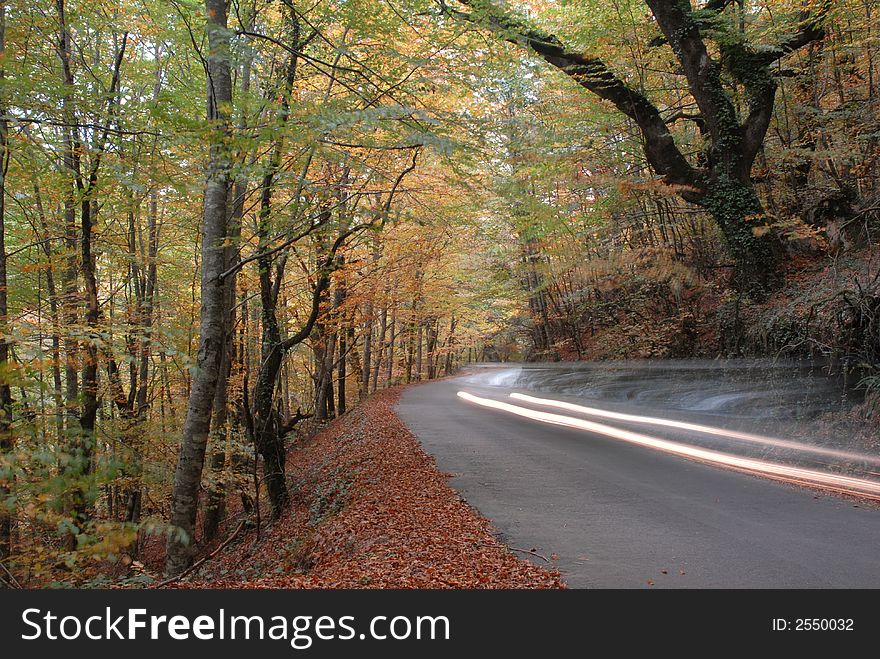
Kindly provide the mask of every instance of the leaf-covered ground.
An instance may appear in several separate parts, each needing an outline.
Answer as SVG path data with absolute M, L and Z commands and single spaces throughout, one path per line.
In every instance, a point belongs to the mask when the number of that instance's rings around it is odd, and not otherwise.
M 288 466 L 294 504 L 289 515 L 265 530 L 257 542 L 252 532 L 205 564 L 199 573 L 181 583 L 177 587 L 272 588 L 564 588 L 559 573 L 533 564 L 512 554 L 494 535 L 491 526 L 448 485 L 445 477 L 393 411 L 399 390 L 385 390 L 291 451 Z

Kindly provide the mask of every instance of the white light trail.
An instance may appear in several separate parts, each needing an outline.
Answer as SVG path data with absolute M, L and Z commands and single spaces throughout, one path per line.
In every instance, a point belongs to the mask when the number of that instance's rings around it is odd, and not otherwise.
M 476 396 L 460 390 L 457 394 L 462 399 L 481 406 L 506 412 L 522 417 L 546 423 L 583 430 L 672 454 L 712 464 L 722 465 L 735 470 L 762 475 L 784 481 L 821 487 L 843 493 L 880 499 L 880 483 L 848 476 L 829 473 L 750 458 L 741 457 L 703 448 L 690 446 L 586 420 L 548 412 L 538 411 L 504 402 Z
M 553 407 L 583 414 L 627 422 L 661 426 L 771 446 L 786 448 L 808 453 L 839 458 L 850 461 L 861 461 L 880 466 L 880 456 L 853 452 L 813 445 L 795 441 L 730 430 L 721 428 L 661 418 L 626 414 L 588 407 L 564 401 L 536 397 L 518 393 L 510 393 L 511 398 L 538 405 Z

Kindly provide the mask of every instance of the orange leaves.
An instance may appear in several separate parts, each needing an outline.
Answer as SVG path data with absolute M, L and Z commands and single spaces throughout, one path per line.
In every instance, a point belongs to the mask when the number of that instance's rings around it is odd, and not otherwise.
M 449 487 L 444 476 L 392 411 L 399 389 L 381 392 L 291 453 L 289 468 L 292 480 L 299 485 L 292 498 L 301 503 L 250 552 L 252 540 L 248 539 L 210 565 L 212 576 L 189 587 L 454 588 L 563 588 L 558 573 L 519 559 L 497 540 L 490 525 Z M 315 510 L 315 499 L 328 492 L 345 492 L 329 509 L 333 512 L 309 524 L 309 510 Z

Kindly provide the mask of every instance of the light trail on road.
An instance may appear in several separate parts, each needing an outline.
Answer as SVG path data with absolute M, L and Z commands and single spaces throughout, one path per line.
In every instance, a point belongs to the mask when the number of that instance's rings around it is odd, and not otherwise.
M 853 452 L 813 445 L 795 441 L 691 423 L 656 417 L 651 417 L 614 412 L 597 408 L 588 407 L 560 400 L 541 398 L 519 393 L 510 393 L 511 398 L 532 404 L 558 408 L 587 415 L 627 422 L 654 425 L 722 437 L 769 446 L 791 449 L 802 452 L 844 459 L 852 462 L 859 461 L 880 466 L 880 456 Z
M 761 475 L 788 482 L 805 485 L 816 486 L 842 493 L 880 500 L 880 483 L 854 477 L 830 473 L 751 458 L 741 457 L 713 450 L 691 446 L 582 419 L 549 412 L 543 412 L 504 402 L 478 396 L 459 390 L 456 395 L 464 400 L 486 408 L 495 409 L 540 422 L 583 430 L 671 454 L 744 472 Z

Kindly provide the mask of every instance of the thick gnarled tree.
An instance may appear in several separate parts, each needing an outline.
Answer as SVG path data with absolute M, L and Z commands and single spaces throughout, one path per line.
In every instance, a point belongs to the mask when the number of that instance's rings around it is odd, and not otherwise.
M 763 214 L 762 204 L 751 182 L 751 168 L 762 146 L 772 116 L 777 86 L 771 67 L 784 56 L 824 36 L 822 22 L 830 7 L 830 0 L 825 0 L 815 12 L 804 11 L 797 17 L 792 34 L 775 44 L 753 45 L 740 33 L 714 29 L 717 16 L 733 3 L 728 0 L 712 0 L 697 12 L 689 0 L 645 0 L 663 36 L 653 41 L 651 45 L 670 47 L 677 60 L 699 114 L 694 117 L 708 145 L 696 159 L 688 159 L 675 141 L 668 125 L 673 118 L 664 118 L 660 109 L 647 95 L 618 77 L 600 58 L 567 48 L 557 37 L 530 26 L 486 0 L 458 0 L 471 9 L 468 13 L 443 5 L 444 12 L 494 31 L 507 41 L 527 47 L 601 99 L 609 102 L 634 122 L 641 132 L 645 157 L 652 168 L 687 201 L 706 209 L 717 223 L 737 264 L 737 282 L 740 288 L 759 298 L 772 286 L 778 260 L 775 238 L 771 232 L 754 231 L 755 219 Z M 741 87 L 747 100 L 747 113 L 738 112 L 731 93 L 733 85 Z

